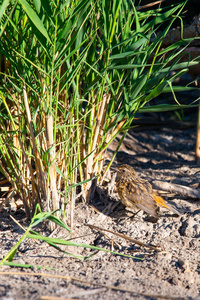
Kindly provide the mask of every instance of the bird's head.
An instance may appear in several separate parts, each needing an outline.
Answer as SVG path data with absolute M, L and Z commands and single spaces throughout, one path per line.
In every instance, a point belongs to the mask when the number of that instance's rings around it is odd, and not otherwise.
M 117 166 L 117 176 L 119 179 L 123 177 L 128 177 L 126 178 L 134 177 L 136 176 L 136 172 L 135 171 L 130 165 L 124 164 L 122 166 L 121 164 L 118 168 Z

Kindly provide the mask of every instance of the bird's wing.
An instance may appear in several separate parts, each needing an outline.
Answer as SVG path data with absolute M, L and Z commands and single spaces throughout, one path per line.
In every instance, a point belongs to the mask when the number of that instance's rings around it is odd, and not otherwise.
M 146 181 L 141 184 L 139 184 L 136 182 L 128 181 L 126 184 L 126 196 L 127 200 L 133 203 L 137 208 L 141 209 L 147 213 L 157 218 L 158 218 L 158 215 L 156 211 L 157 207 L 157 205 L 153 197 L 149 192 L 150 190 L 151 192 L 151 186 Z

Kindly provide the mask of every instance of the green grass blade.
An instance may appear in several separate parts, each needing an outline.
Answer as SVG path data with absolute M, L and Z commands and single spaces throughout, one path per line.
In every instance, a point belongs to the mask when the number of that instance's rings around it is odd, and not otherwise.
M 139 258 L 124 254 L 108 250 L 109 249 L 106 249 L 94 246 L 81 243 L 79 243 L 68 241 L 63 240 L 56 238 L 49 238 L 44 236 L 38 235 L 36 236 L 31 234 L 27 234 L 26 237 L 31 239 L 35 239 L 42 240 L 48 243 L 50 243 L 68 246 L 80 247 L 87 248 L 93 250 L 95 250 L 107 252 L 112 254 L 121 256 L 126 257 L 132 258 L 140 260 L 144 260 L 140 258 Z
M 30 19 L 42 35 L 50 42 L 51 42 L 47 32 L 46 28 L 45 28 L 43 23 L 36 13 L 31 7 L 26 0 L 19 0 L 23 8 Z

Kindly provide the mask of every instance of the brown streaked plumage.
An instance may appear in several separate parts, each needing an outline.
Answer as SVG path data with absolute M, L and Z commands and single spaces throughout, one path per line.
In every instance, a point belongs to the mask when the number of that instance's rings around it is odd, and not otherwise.
M 153 191 L 151 184 L 147 181 L 139 177 L 138 176 L 133 168 L 130 165 L 124 164 L 117 168 L 117 177 L 116 185 L 118 193 L 122 203 L 126 206 L 132 208 L 138 208 L 155 217 L 158 218 L 157 208 L 160 206 L 167 208 L 180 216 L 180 213 L 164 201 L 162 197 L 156 195 Z

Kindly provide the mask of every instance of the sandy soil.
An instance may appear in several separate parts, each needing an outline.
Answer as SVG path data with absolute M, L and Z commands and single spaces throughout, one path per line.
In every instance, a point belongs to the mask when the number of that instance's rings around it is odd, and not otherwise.
M 167 193 L 161 193 L 164 198 L 183 211 L 183 215 L 176 217 L 172 212 L 162 209 L 160 213 L 160 218 L 156 223 L 144 213 L 140 212 L 135 217 L 120 204 L 115 189 L 110 192 L 109 183 L 95 197 L 90 206 L 81 203 L 77 204 L 75 215 L 75 229 L 70 238 L 80 236 L 74 241 L 106 248 L 114 251 L 136 257 L 134 258 L 123 257 L 100 251 L 89 259 L 83 261 L 75 258 L 71 258 L 41 242 L 26 239 L 20 246 L 13 261 L 43 267 L 40 271 L 35 267 L 31 269 L 12 268 L 8 266 L 1 266 L 0 272 L 24 272 L 11 275 L 0 274 L 0 299 L 58 299 L 53 297 L 61 297 L 65 299 L 163 299 L 200 299 L 200 206 L 198 201 Z M 114 165 L 125 163 L 131 164 L 141 176 L 151 182 L 157 179 L 200 189 L 200 169 L 194 164 L 195 128 L 181 130 L 172 128 L 164 128 L 160 126 L 155 129 L 146 128 L 130 131 L 118 153 Z M 1 251 L 0 258 L 3 258 L 22 236 L 23 232 L 9 217 L 10 212 L 6 209 L 0 212 L 0 235 Z M 146 244 L 156 246 L 157 250 L 144 247 L 110 233 L 90 228 L 89 224 L 123 234 Z M 83 256 L 90 255 L 95 252 L 84 248 L 71 248 L 64 250 Z M 23 211 L 18 209 L 13 215 L 26 229 L 28 224 Z M 55 237 L 66 238 L 67 232 L 63 230 L 58 230 L 51 236 Z M 70 280 L 63 277 L 57 278 L 48 276 L 48 274 L 75 277 Z M 43 234 L 49 235 L 51 233 L 46 230 Z M 111 147 L 109 154 L 113 153 Z M 44 228 L 37 229 L 42 232 Z M 109 190 L 110 196 L 106 195 Z

